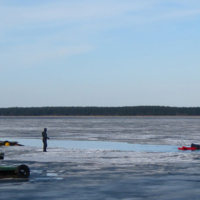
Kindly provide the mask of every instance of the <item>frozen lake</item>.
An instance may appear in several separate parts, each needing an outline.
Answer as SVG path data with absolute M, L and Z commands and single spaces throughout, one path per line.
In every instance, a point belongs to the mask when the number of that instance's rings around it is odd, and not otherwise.
M 17 141 L 26 146 L 6 147 L 1 147 L 1 152 L 5 152 L 5 160 L 1 161 L 1 165 L 8 166 L 15 166 L 21 164 L 25 164 L 30 167 L 31 173 L 29 181 L 23 182 L 11 180 L 0 180 L 1 199 L 94 199 L 184 199 L 199 199 L 200 173 L 200 151 L 178 151 L 177 148 L 180 144 L 185 144 L 188 146 L 192 143 L 199 143 L 200 123 L 200 118 L 196 117 L 56 117 L 43 117 L 39 118 L 35 117 L 0 117 L 0 140 L 4 140 Z M 51 139 L 48 142 L 48 151 L 44 154 L 42 150 L 41 133 L 46 126 L 48 135 Z

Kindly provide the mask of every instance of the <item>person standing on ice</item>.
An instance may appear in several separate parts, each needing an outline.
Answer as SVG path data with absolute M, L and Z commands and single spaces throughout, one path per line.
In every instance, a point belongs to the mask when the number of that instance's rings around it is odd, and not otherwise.
M 43 142 L 43 152 L 46 152 L 47 144 L 47 139 L 51 139 L 48 137 L 47 136 L 47 128 L 44 128 L 44 131 L 42 132 Z

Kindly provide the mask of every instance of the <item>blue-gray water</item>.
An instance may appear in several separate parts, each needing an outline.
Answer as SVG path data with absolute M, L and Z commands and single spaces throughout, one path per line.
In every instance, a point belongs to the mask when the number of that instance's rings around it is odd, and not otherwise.
M 1 180 L 1 185 L 0 189 L 1 193 L 0 199 L 188 199 L 199 199 L 200 193 L 199 189 L 200 183 L 200 155 L 199 151 L 189 151 L 185 152 L 176 150 L 178 146 L 184 144 L 188 146 L 192 143 L 199 143 L 200 129 L 200 118 L 196 117 L 44 117 L 40 118 L 34 117 L 0 117 L 0 139 L 18 140 L 26 145 L 23 147 L 1 147 L 1 151 L 5 153 L 5 160 L 1 161 L 2 165 L 11 165 L 27 164 L 31 170 L 31 175 L 29 181 L 24 182 L 11 180 Z M 51 138 L 48 142 L 48 152 L 42 153 L 41 133 L 44 127 L 48 127 L 48 136 Z

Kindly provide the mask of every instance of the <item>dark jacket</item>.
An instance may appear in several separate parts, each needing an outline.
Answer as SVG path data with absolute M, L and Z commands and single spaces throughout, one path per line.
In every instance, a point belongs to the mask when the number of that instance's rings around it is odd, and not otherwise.
M 42 132 L 43 142 L 44 142 L 48 141 L 46 140 L 50 138 L 47 137 L 47 132 L 45 131 Z

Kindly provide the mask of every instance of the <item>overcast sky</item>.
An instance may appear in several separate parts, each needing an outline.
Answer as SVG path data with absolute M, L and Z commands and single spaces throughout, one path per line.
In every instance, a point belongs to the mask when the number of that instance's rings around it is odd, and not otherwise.
M 200 106 L 200 1 L 194 0 L 65 0 L 0 0 L 0 107 L 80 106 L 127 106 L 150 105 L 188 107 Z

